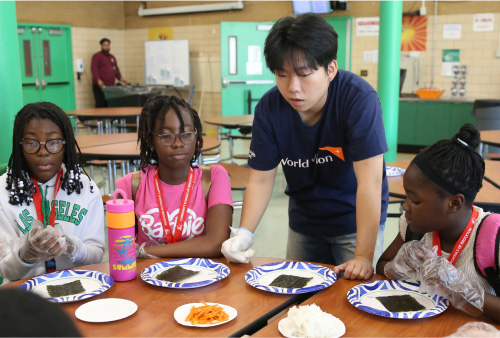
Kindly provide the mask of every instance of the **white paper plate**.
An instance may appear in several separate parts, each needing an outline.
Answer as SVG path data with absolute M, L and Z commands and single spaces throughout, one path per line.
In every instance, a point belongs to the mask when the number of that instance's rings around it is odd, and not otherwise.
M 405 169 L 397 167 L 386 166 L 386 173 L 387 177 L 392 177 L 402 175 L 405 171 Z
M 346 331 L 346 328 L 344 323 L 339 319 L 335 317 L 335 325 L 337 326 L 337 330 L 328 337 L 331 338 L 338 338 L 344 335 Z M 282 319 L 281 319 L 278 324 L 278 329 L 283 336 L 287 338 L 300 338 L 300 337 L 289 335 L 284 328 L 284 325 L 287 320 L 291 320 L 287 317 Z
M 75 316 L 82 321 L 96 323 L 116 321 L 130 316 L 136 312 L 138 308 L 137 304 L 129 300 L 116 298 L 108 298 L 106 299 L 101 299 L 89 302 L 80 306 L 75 312 Z
M 196 327 L 209 327 L 221 325 L 227 323 L 237 317 L 237 310 L 230 306 L 217 303 L 205 303 L 208 305 L 218 305 L 223 308 L 225 312 L 230 316 L 226 321 L 218 323 L 212 324 L 200 324 L 194 325 L 189 321 L 184 320 L 189 314 L 193 306 L 197 307 L 205 305 L 202 303 L 190 303 L 181 306 L 176 309 L 174 313 L 174 317 L 176 321 L 180 324 L 185 326 Z
M 252 269 L 245 274 L 245 281 L 252 286 L 261 290 L 275 293 L 292 294 L 306 293 L 320 290 L 330 286 L 335 282 L 337 278 L 335 273 L 329 268 L 316 264 L 305 262 L 287 261 L 289 262 L 281 262 L 265 264 Z M 312 278 L 304 288 L 283 288 L 270 286 L 274 279 L 283 274 L 286 274 L 301 277 Z
M 53 302 L 62 303 L 78 301 L 98 295 L 106 291 L 113 285 L 114 281 L 109 275 L 97 271 L 83 270 L 63 270 L 38 276 L 37 276 L 23 283 L 20 287 L 20 289 L 35 293 Z M 75 280 L 80 280 L 85 292 L 78 294 L 53 298 L 48 294 L 47 287 L 49 285 L 59 285 L 77 281 Z
M 437 315 L 445 311 L 449 305 L 449 301 L 442 297 L 418 292 L 419 285 L 416 283 L 412 283 L 404 281 L 388 280 L 381 280 L 379 281 L 365 282 L 354 287 L 348 291 L 347 298 L 350 303 L 357 308 L 366 312 L 381 316 L 402 319 L 414 319 L 425 318 Z M 376 297 L 385 296 L 395 296 L 397 295 L 410 295 L 418 301 L 425 309 L 419 311 L 403 312 L 389 312 Z
M 183 258 L 181 259 L 172 259 L 154 264 L 144 269 L 141 273 L 141 278 L 148 283 L 156 286 L 180 289 L 184 289 L 202 287 L 211 284 L 228 276 L 231 270 L 226 265 L 210 259 L 198 258 Z M 199 273 L 180 282 L 169 282 L 157 279 L 156 276 L 164 271 L 176 266 L 178 265 L 189 270 L 198 271 Z

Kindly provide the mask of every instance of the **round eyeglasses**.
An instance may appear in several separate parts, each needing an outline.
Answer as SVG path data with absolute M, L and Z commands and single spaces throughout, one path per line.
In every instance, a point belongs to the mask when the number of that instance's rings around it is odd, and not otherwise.
M 177 136 L 184 145 L 190 144 L 195 141 L 197 133 L 196 131 L 191 131 L 193 132 L 186 132 L 179 134 L 168 133 L 162 134 L 157 134 L 153 132 L 150 133 L 153 135 L 159 137 L 161 145 L 167 146 L 171 145 L 175 143 L 177 138 Z
M 26 138 L 22 138 L 20 142 L 25 152 L 31 154 L 37 153 L 42 145 L 44 145 L 47 151 L 52 154 L 56 154 L 62 151 L 64 146 L 66 142 L 64 139 L 53 139 L 43 142 L 41 142 L 35 139 Z

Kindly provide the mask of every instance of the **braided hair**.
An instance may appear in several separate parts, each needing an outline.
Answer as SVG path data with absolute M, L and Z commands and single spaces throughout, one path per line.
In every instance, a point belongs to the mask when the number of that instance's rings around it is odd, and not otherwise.
M 24 202 L 29 205 L 37 188 L 29 176 L 29 170 L 24 156 L 24 152 L 21 143 L 25 127 L 33 118 L 48 119 L 55 123 L 60 129 L 66 142 L 64 149 L 63 162 L 67 170 L 61 178 L 61 188 L 70 194 L 75 191 L 79 194 L 83 185 L 80 178 L 82 168 L 79 163 L 80 149 L 75 139 L 70 119 L 62 109 L 53 103 L 47 102 L 38 102 L 25 105 L 18 113 L 15 118 L 14 124 L 12 152 L 9 160 L 7 169 L 6 188 L 9 192 L 9 203 L 15 205 L 22 205 Z
M 202 127 L 200 118 L 197 112 L 187 103 L 182 99 L 176 96 L 159 95 L 148 99 L 140 115 L 138 135 L 138 142 L 140 145 L 140 167 L 143 171 L 148 165 L 152 164 L 158 167 L 158 157 L 156 152 L 150 146 L 151 133 L 154 132 L 155 123 L 158 117 L 161 124 L 163 123 L 166 112 L 170 109 L 174 110 L 181 124 L 181 129 L 184 133 L 185 123 L 182 117 L 181 110 L 189 112 L 193 121 L 194 127 L 197 133 L 194 156 L 191 160 L 191 166 L 195 163 L 199 156 L 203 145 Z
M 423 149 L 419 155 L 425 156 L 433 171 L 451 187 L 458 191 L 462 191 L 468 203 L 472 204 L 474 197 L 481 188 L 485 170 L 485 164 L 483 158 L 475 150 L 478 146 L 480 142 L 480 132 L 471 124 L 467 123 L 461 127 L 460 131 L 451 139 L 447 139 L 441 140 L 430 146 Z M 441 195 L 446 196 L 445 189 L 437 189 Z M 424 179 L 429 180 L 428 176 Z

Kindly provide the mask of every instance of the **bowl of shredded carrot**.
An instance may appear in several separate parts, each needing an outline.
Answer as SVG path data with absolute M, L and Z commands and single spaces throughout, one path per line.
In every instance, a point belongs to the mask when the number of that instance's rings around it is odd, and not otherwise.
M 235 318 L 238 315 L 236 309 L 226 305 L 214 303 L 199 302 L 201 303 L 192 303 L 183 305 L 176 309 L 174 313 L 174 317 L 179 324 L 187 326 L 206 327 L 220 325 L 228 322 Z

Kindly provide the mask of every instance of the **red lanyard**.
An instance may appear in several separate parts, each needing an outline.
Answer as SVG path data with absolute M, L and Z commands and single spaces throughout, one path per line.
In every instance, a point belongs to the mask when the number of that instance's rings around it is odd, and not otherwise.
M 454 265 L 458 259 L 459 256 L 470 238 L 470 234 L 471 234 L 476 220 L 478 216 L 478 211 L 473 207 L 472 215 L 465 229 L 456 243 L 448 259 L 451 264 Z M 433 247 L 437 245 L 438 249 L 437 255 L 441 257 L 441 247 L 439 233 L 436 231 L 434 231 L 433 236 Z
M 158 168 L 155 172 L 154 176 L 156 195 L 157 203 L 159 208 L 160 218 L 167 242 L 168 243 L 175 243 L 180 241 L 184 226 L 184 222 L 187 211 L 187 209 L 194 183 L 194 171 L 191 167 L 189 173 L 187 180 L 184 190 L 179 211 L 178 217 L 176 223 L 174 236 L 172 235 L 172 231 L 169 225 L 167 214 L 165 207 L 163 193 L 161 189 L 159 176 L 158 173 Z
M 36 193 L 33 194 L 33 198 L 37 214 L 37 218 L 46 226 L 44 219 L 44 214 L 42 204 L 42 200 L 40 188 L 38 184 L 37 180 L 32 177 L 31 178 L 36 187 Z M 54 201 L 59 191 L 61 186 L 61 178 L 63 171 L 61 167 L 58 172 L 55 185 L 54 192 Z M 53 228 L 55 225 L 55 209 L 52 204 L 50 214 L 49 223 Z

